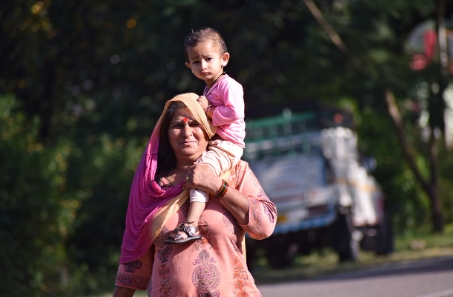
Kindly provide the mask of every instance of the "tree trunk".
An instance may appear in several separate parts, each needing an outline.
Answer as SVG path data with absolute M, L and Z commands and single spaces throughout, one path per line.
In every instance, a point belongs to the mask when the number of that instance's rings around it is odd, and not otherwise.
M 385 100 L 389 114 L 396 129 L 396 134 L 402 148 L 405 157 L 408 163 L 410 168 L 416 179 L 421 185 L 423 189 L 430 199 L 431 205 L 431 218 L 433 226 L 433 231 L 440 234 L 443 230 L 443 218 L 437 190 L 437 143 L 435 135 L 435 130 L 431 129 L 429 145 L 430 178 L 429 182 L 423 177 L 416 164 L 414 156 L 409 145 L 403 128 L 401 116 L 392 91 L 388 90 L 386 92 L 386 100 Z
M 444 226 L 443 221 L 443 217 L 440 200 L 438 196 L 438 174 L 437 165 L 438 155 L 436 133 L 435 127 L 431 127 L 429 143 L 429 152 L 430 174 L 430 179 L 428 187 L 430 189 L 427 191 L 431 204 L 431 218 L 433 226 L 433 231 L 437 233 L 442 233 Z
M 433 231 L 436 233 L 442 233 L 444 229 L 444 225 L 443 216 L 439 199 L 437 189 L 437 185 L 431 185 L 431 190 L 428 194 L 431 202 L 431 219 L 433 226 Z

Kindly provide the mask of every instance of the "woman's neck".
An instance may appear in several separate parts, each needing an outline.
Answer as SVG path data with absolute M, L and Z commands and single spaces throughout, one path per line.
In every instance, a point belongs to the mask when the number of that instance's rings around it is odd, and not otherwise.
M 170 184 L 174 184 L 175 185 L 180 183 L 184 181 L 187 175 L 187 168 L 192 165 L 193 165 L 193 162 L 188 164 L 178 162 L 176 166 L 165 178 L 167 179 Z
M 176 167 L 174 171 L 174 173 L 185 172 L 183 173 L 187 172 L 187 168 L 193 165 L 194 163 L 194 161 L 192 160 L 187 160 L 187 162 L 182 161 L 184 162 L 177 161 Z
M 189 164 L 177 163 L 177 165 L 175 169 L 175 172 L 183 172 L 187 171 L 187 168 L 192 165 L 194 164 L 192 163 L 193 164 Z

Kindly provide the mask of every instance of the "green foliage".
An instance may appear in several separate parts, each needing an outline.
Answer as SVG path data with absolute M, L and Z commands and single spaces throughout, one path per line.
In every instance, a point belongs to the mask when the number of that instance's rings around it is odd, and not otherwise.
M 370 1 L 316 1 L 328 22 L 333 26 L 363 68 L 360 72 L 335 46 L 301 1 L 216 1 L 196 0 L 174 1 L 42 1 L 22 0 L 0 2 L 0 52 L 5 66 L 0 68 L 0 184 L 0 260 L 8 267 L 13 267 L 0 282 L 0 288 L 5 296 L 69 296 L 112 288 L 119 254 L 130 184 L 136 167 L 165 101 L 178 93 L 190 91 L 200 93 L 204 86 L 184 65 L 183 38 L 193 28 L 211 26 L 219 30 L 226 40 L 231 56 L 226 71 L 245 86 L 246 118 L 279 114 L 284 107 L 299 108 L 307 101 L 321 101 L 350 108 L 354 111 L 361 151 L 376 158 L 378 165 L 375 175 L 384 190 L 398 231 L 418 227 L 429 222 L 415 218 L 429 218 L 428 201 L 405 163 L 383 103 L 385 87 L 392 87 L 399 101 L 410 143 L 417 148 L 416 157 L 425 176 L 429 170 L 424 154 L 427 145 L 421 139 L 416 114 L 412 113 L 417 84 L 426 79 L 426 73 L 415 73 L 408 68 L 410 58 L 405 52 L 405 41 L 411 30 L 422 21 L 435 15 L 435 3 L 427 0 L 399 1 L 388 0 Z M 452 156 L 446 151 L 441 151 L 439 190 L 447 222 L 453 221 Z M 106 276 L 104 282 L 98 275 Z
M 445 147 L 442 147 L 440 160 L 440 167 L 439 174 L 441 178 L 439 182 L 439 197 L 441 197 L 442 207 L 446 222 L 453 222 L 453 185 L 451 181 L 453 180 L 453 172 L 451 168 L 453 167 L 453 157 L 450 151 L 445 151 Z M 453 227 L 449 230 L 452 231 Z
M 103 134 L 89 142 L 82 142 L 75 144 L 75 148 L 79 153 L 69 158 L 68 183 L 68 191 L 86 193 L 66 243 L 67 252 L 71 255 L 71 260 L 86 268 L 85 280 L 89 280 L 78 291 L 87 293 L 113 287 L 119 256 L 121 241 L 123 233 L 130 185 L 136 167 L 147 143 L 132 139 L 127 142 L 122 138 L 113 138 L 109 135 Z M 106 275 L 106 279 L 96 278 L 96 275 Z
M 55 144 L 45 146 L 37 140 L 39 121 L 34 119 L 28 125 L 17 101 L 11 96 L 0 97 L 1 112 L 0 123 L 1 131 L 0 152 L 2 159 L 0 170 L 3 174 L 0 180 L 2 188 L 0 210 L 1 225 L 0 240 L 0 259 L 6 266 L 15 268 L 2 279 L 0 285 L 6 296 L 60 296 L 78 294 L 82 292 L 95 291 L 108 285 L 99 282 L 93 275 L 102 272 L 110 276 L 108 286 L 112 284 L 117 265 L 121 240 L 124 227 L 124 219 L 130 182 L 146 143 L 132 139 L 127 144 L 123 138 L 112 139 L 109 135 L 102 135 L 98 138 L 91 137 L 88 141 L 70 142 L 61 136 Z
M 385 114 L 379 114 L 377 111 L 367 108 L 362 113 L 362 119 L 358 127 L 359 139 L 359 149 L 366 155 L 371 155 L 376 159 L 377 165 L 376 171 L 373 174 L 379 182 L 386 197 L 386 205 L 392 216 L 395 229 L 397 233 L 408 228 L 412 228 L 429 224 L 429 216 L 428 209 L 426 205 L 426 196 L 420 194 L 420 190 L 416 183 L 414 177 L 405 162 L 400 161 L 405 159 L 400 149 L 398 141 L 392 131 L 393 127 L 389 120 L 385 121 L 379 119 L 385 118 Z M 414 218 L 418 218 L 416 222 Z
M 62 199 L 66 184 L 67 157 L 70 151 L 70 144 L 62 140 L 52 146 L 45 146 L 37 140 L 39 124 L 39 118 L 34 118 L 30 123 L 26 123 L 24 114 L 20 111 L 20 107 L 12 96 L 2 96 L 0 100 L 0 154 L 2 158 L 0 165 L 1 176 L 0 183 L 2 190 L 0 194 L 0 260 L 8 270 L 1 279 L 1 285 L 4 296 L 59 296 L 67 283 L 62 277 L 66 255 L 64 247 L 64 236 L 68 227 L 72 222 L 72 218 L 65 213 L 65 206 L 74 202 L 69 199 Z M 76 210 L 76 205 L 66 210 Z

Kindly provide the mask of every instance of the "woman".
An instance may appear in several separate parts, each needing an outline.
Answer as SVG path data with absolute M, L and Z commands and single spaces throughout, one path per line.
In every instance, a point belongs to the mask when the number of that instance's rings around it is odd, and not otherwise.
M 245 231 L 254 239 L 263 239 L 271 235 L 274 229 L 277 215 L 275 205 L 269 200 L 246 162 L 241 161 L 229 172 L 220 177 L 215 175 L 208 165 L 192 163 L 206 150 L 209 138 L 215 134 L 215 129 L 208 121 L 202 108 L 197 101 L 198 95 L 191 93 L 179 95 L 167 102 L 140 163 L 132 183 L 126 220 L 126 229 L 124 235 L 114 297 L 133 296 L 135 290 L 148 290 L 149 296 L 261 296 L 246 265 L 244 242 Z M 179 245 L 169 245 L 163 243 L 173 229 L 179 226 L 178 230 L 190 233 L 195 232 L 183 224 L 189 207 L 188 192 L 189 188 L 197 188 L 212 195 L 198 223 L 202 239 Z

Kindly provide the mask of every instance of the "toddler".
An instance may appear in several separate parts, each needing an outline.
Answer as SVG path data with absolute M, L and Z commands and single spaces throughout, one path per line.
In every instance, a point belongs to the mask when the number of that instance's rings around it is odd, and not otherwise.
M 243 154 L 245 133 L 243 89 L 239 83 L 225 73 L 224 69 L 230 58 L 225 42 L 219 32 L 211 28 L 205 28 L 193 32 L 184 39 L 184 47 L 187 60 L 185 64 L 197 78 L 205 81 L 206 85 L 203 94 L 198 99 L 207 116 L 212 122 L 213 126 L 217 126 L 217 134 L 209 141 L 208 150 L 195 162 L 208 164 L 218 176 L 235 166 Z M 208 200 L 208 194 L 193 187 L 190 191 L 190 208 L 185 222 L 169 235 L 165 243 L 181 243 L 202 238 L 198 230 L 198 222 Z M 220 195 L 225 195 L 226 189 L 222 190 Z

